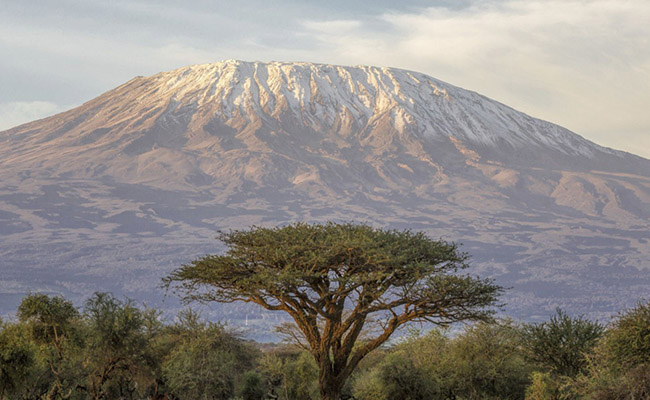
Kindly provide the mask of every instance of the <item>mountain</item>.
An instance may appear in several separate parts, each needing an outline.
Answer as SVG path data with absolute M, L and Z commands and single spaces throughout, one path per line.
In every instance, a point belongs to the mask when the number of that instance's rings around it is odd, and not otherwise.
M 473 257 L 473 271 L 511 288 L 505 298 L 508 314 L 531 320 L 545 316 L 556 306 L 602 319 L 646 296 L 650 287 L 650 160 L 597 145 L 557 125 L 536 119 L 495 101 L 416 72 L 390 68 L 340 66 L 306 63 L 272 63 L 224 61 L 136 78 L 72 110 L 0 132 L 0 314 L 10 312 L 25 293 L 36 290 L 62 294 L 79 300 L 96 290 L 109 290 L 157 305 L 161 300 L 160 278 L 181 263 L 220 249 L 214 240 L 215 230 L 298 221 L 355 220 L 382 226 L 423 230 L 433 236 L 460 242 Z M 214 315 L 239 323 L 248 312 L 251 326 L 264 328 L 278 317 L 243 306 L 211 308 Z M 169 299 L 162 307 L 178 307 Z

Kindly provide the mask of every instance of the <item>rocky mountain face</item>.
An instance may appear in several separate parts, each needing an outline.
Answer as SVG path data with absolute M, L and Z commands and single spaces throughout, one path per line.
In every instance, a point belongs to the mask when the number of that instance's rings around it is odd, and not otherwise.
M 463 249 L 473 255 L 474 271 L 511 288 L 504 299 L 507 313 L 525 319 L 543 318 L 557 306 L 601 320 L 647 295 L 650 285 L 650 160 L 602 147 L 558 126 L 526 115 L 493 100 L 415 72 L 389 68 L 336 66 L 305 63 L 224 62 L 192 66 L 147 77 L 138 77 L 74 109 L 0 133 L 0 314 L 10 312 L 25 293 L 32 291 L 58 292 L 79 300 L 96 290 L 109 290 L 157 305 L 162 297 L 159 278 L 184 261 L 220 250 L 213 238 L 216 230 L 299 221 L 360 221 L 379 226 L 423 230 L 433 236 L 464 243 Z M 247 307 L 232 306 L 211 308 L 213 313 L 236 324 L 247 317 L 253 330 L 272 324 L 276 317 Z M 175 303 L 169 299 L 161 306 L 174 309 Z

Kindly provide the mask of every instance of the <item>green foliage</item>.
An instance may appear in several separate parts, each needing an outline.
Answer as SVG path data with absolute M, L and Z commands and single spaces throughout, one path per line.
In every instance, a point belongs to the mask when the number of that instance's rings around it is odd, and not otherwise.
M 59 296 L 52 297 L 42 294 L 31 294 L 24 298 L 18 308 L 18 316 L 20 321 L 29 323 L 31 327 L 33 336 L 36 341 L 42 344 L 54 346 L 58 350 L 70 336 L 75 327 L 74 322 L 79 317 L 79 313 L 72 303 Z
M 555 381 L 551 376 L 551 374 L 544 372 L 533 372 L 531 376 L 531 384 L 526 390 L 526 400 L 554 400 L 558 399 L 558 394 L 559 388 Z
M 355 396 L 363 400 L 380 399 L 523 399 L 530 373 L 532 369 L 521 353 L 518 333 L 516 327 L 510 321 L 496 324 L 483 323 L 468 327 L 458 336 L 451 338 L 438 330 L 429 331 L 428 335 L 411 337 L 394 348 L 392 353 L 376 366 L 360 376 L 355 382 Z
M 79 354 L 79 349 L 82 345 L 82 339 L 79 327 L 79 313 L 72 303 L 59 296 L 48 296 L 44 294 L 30 294 L 24 298 L 18 308 L 18 318 L 28 328 L 32 341 L 39 349 L 34 372 L 35 378 L 33 384 L 27 390 L 26 398 L 39 394 L 48 399 L 71 398 L 78 394 Z
M 431 399 L 437 392 L 423 370 L 419 368 L 416 368 L 412 360 L 402 354 L 397 353 L 388 355 L 379 368 L 378 377 L 381 382 L 383 398 L 397 400 L 424 400 Z
M 497 324 L 488 324 L 482 323 L 467 328 L 464 333 L 452 342 L 449 350 L 451 359 L 450 365 L 454 370 L 452 376 L 455 396 L 468 399 L 520 399 L 524 397 L 525 389 L 529 382 L 529 375 L 531 371 L 531 365 L 527 364 L 521 353 L 521 345 L 516 327 L 508 321 Z
M 257 350 L 219 325 L 203 322 L 195 312 L 187 311 L 179 313 L 179 322 L 173 325 L 161 323 L 161 314 L 158 310 L 137 308 L 131 301 L 122 301 L 107 293 L 97 293 L 86 300 L 82 315 L 67 301 L 59 297 L 32 295 L 25 297 L 19 310 L 20 322 L 0 324 L 0 399 L 149 399 L 168 398 L 197 399 L 208 398 L 231 399 L 236 391 L 245 399 L 261 399 L 266 389 L 265 380 L 253 368 L 259 356 Z M 298 368 L 287 373 L 295 376 L 302 376 Z M 315 385 L 313 377 L 310 384 Z
M 243 376 L 243 380 L 242 387 L 240 391 L 240 395 L 243 400 L 264 400 L 267 392 L 267 386 L 264 381 L 262 375 L 256 371 L 251 370 L 246 372 Z
M 591 374 L 578 377 L 576 384 L 576 391 L 579 395 L 578 399 L 593 400 L 645 400 L 650 398 L 650 368 L 646 365 L 642 364 L 634 367 L 626 368 L 621 368 L 616 371 L 609 369 L 595 369 Z
M 579 317 L 572 318 L 558 308 L 556 314 L 551 317 L 549 321 L 537 324 L 524 324 L 522 331 L 522 340 L 528 356 L 544 368 L 548 368 L 556 374 L 562 376 L 575 377 L 584 370 L 587 361 L 585 355 L 590 352 L 606 329 L 601 324 Z
M 353 393 L 356 399 L 363 400 L 389 400 L 385 391 L 382 378 L 380 375 L 380 368 L 373 368 L 369 370 L 361 371 L 355 378 L 353 385 Z
M 615 400 L 638 400 L 650 398 L 650 303 L 640 303 L 634 308 L 621 314 L 609 328 L 591 356 L 588 372 L 577 379 L 576 384 L 577 389 L 584 399 Z
M 236 386 L 244 372 L 252 368 L 256 353 L 252 348 L 234 335 L 228 332 L 220 325 L 207 323 L 200 321 L 197 314 L 192 312 L 184 312 L 174 330 L 176 339 L 174 346 L 162 365 L 162 371 L 170 392 L 181 399 L 228 399 L 234 395 Z
M 446 398 L 445 393 L 450 393 L 453 387 L 450 376 L 454 370 L 450 364 L 449 349 L 451 340 L 442 330 L 434 329 L 421 336 L 420 331 L 414 331 L 401 343 L 392 349 L 387 356 L 366 365 L 366 370 L 360 373 L 354 382 L 353 393 L 358 399 L 365 400 L 377 399 L 388 400 L 395 398 L 422 398 L 439 399 Z M 399 374 L 404 374 L 404 378 L 400 378 Z
M 631 367 L 643 364 L 650 365 L 650 302 L 645 304 L 640 303 L 633 309 L 624 313 L 618 317 L 608 332 L 605 339 L 604 345 L 612 364 Z
M 153 380 L 147 361 L 147 354 L 148 345 L 144 329 L 144 318 L 141 311 L 133 305 L 131 301 L 122 301 L 107 293 L 96 293 L 84 304 L 84 314 L 87 330 L 86 348 L 84 354 L 84 367 L 89 371 L 86 389 L 90 397 L 94 399 L 115 398 L 128 398 L 137 397 L 139 389 L 147 386 Z
M 273 393 L 277 395 L 279 399 L 286 400 L 309 400 L 318 398 L 318 368 L 310 353 L 303 351 L 298 351 L 288 348 L 284 348 L 271 353 L 265 354 L 260 361 L 260 369 L 266 376 Z
M 526 400 L 571 400 L 579 398 L 575 392 L 575 384 L 571 377 L 559 376 L 555 373 L 534 371 L 531 375 L 531 384 L 526 390 Z
M 618 389 L 619 393 L 615 398 L 619 398 L 633 400 L 650 399 L 650 364 L 639 364 L 625 371 L 615 388 Z
M 17 324 L 2 324 L 0 320 L 0 400 L 6 397 L 18 397 L 22 387 L 28 383 L 32 369 L 36 362 L 36 351 L 35 346 L 31 345 L 27 339 L 27 333 L 25 327 Z
M 90 340 L 89 347 L 96 348 L 111 354 L 122 355 L 126 352 L 135 348 L 140 347 L 144 344 L 143 330 L 144 326 L 144 319 L 141 311 L 133 305 L 131 301 L 124 302 L 117 299 L 110 293 L 96 293 L 87 300 L 84 307 L 84 315 L 88 323 Z
M 228 399 L 234 392 L 234 383 L 233 379 L 235 359 L 233 354 L 227 351 L 220 351 L 216 349 L 219 344 L 210 338 L 202 337 L 181 343 L 170 355 L 164 365 L 163 370 L 171 392 L 180 398 L 193 399 Z
M 447 393 L 451 393 L 453 388 L 453 378 L 454 368 L 451 349 L 452 351 L 453 340 L 448 336 L 446 331 L 439 329 L 433 329 L 423 335 L 416 331 L 412 332 L 405 342 L 398 346 L 396 350 L 408 354 L 413 363 L 415 368 L 425 371 L 429 381 L 435 386 L 440 394 Z

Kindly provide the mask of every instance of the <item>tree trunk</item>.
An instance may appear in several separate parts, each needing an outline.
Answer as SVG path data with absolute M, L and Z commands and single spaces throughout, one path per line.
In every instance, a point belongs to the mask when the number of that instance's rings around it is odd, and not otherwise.
M 319 385 L 321 400 L 340 400 L 340 396 L 343 384 L 338 380 L 333 377 L 330 371 L 324 370 L 326 371 L 321 370 L 319 377 Z
M 321 400 L 340 400 L 341 388 L 339 387 L 333 387 L 329 385 L 320 385 L 320 388 Z

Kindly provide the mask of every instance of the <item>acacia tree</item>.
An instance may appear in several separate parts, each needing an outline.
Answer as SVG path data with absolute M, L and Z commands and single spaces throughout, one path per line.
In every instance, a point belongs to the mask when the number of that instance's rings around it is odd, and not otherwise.
M 457 274 L 467 266 L 467 255 L 459 252 L 455 244 L 432 240 L 420 232 L 376 229 L 366 225 L 329 223 L 315 224 L 296 223 L 288 226 L 272 228 L 253 227 L 249 230 L 236 230 L 220 234 L 219 238 L 227 247 L 225 254 L 205 256 L 177 269 L 164 279 L 168 288 L 173 286 L 184 301 L 217 302 L 253 302 L 269 310 L 286 312 L 292 317 L 319 369 L 319 387 L 322 400 L 338 400 L 345 381 L 364 357 L 385 342 L 401 326 L 412 321 L 426 321 L 439 325 L 446 325 L 457 321 L 489 319 L 501 288 L 490 281 Z M 370 336 L 360 337 L 371 319 L 379 324 Z

